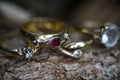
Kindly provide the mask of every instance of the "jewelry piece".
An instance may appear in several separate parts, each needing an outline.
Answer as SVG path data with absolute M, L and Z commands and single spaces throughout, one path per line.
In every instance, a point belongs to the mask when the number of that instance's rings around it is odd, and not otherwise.
M 59 46 L 58 50 L 71 57 L 76 58 L 80 58 L 81 57 L 83 53 L 82 50 L 87 47 L 91 44 L 92 44 L 92 40 L 89 42 L 82 41 L 76 42 L 72 42 L 68 44 L 65 46 Z
M 68 35 L 67 25 L 64 23 L 59 21 L 53 20 L 55 19 L 43 18 L 39 18 L 35 19 L 24 24 L 23 25 L 21 28 L 22 35 L 25 39 L 26 41 L 27 39 L 27 42 L 31 41 L 35 46 L 38 46 L 42 43 L 48 44 L 52 46 L 52 47 L 56 47 L 61 44 L 62 44 L 67 40 L 69 39 L 69 33 Z M 28 40 L 29 38 L 29 41 Z
M 91 22 L 88 21 L 86 22 L 85 22 L 83 26 L 88 29 L 90 34 L 94 35 L 94 38 L 99 39 L 101 43 L 105 45 L 105 47 L 110 48 L 116 45 L 120 37 L 120 31 L 119 33 L 120 29 L 117 25 L 116 25 L 112 23 L 105 23 L 103 24 L 99 22 L 95 22 L 89 21 Z
M 79 30 L 80 34 L 82 34 L 82 38 L 86 38 L 83 40 L 82 39 L 79 41 L 71 42 L 66 44 L 63 46 L 59 46 L 58 50 L 59 48 L 59 52 L 60 51 L 67 55 L 69 55 L 71 57 L 76 58 L 80 58 L 82 56 L 83 52 L 82 50 L 83 50 L 88 47 L 93 43 L 93 35 L 89 34 L 86 30 L 87 29 L 83 29 Z
M 37 18 L 24 24 L 23 25 L 21 28 L 21 31 L 22 37 L 27 44 L 28 46 L 32 48 L 34 54 L 39 52 L 39 49 L 42 47 L 46 47 L 46 45 L 48 45 L 53 49 L 59 50 L 58 49 L 59 47 L 58 46 L 62 45 L 69 39 L 68 28 L 67 30 L 67 25 L 63 22 L 48 18 Z
M 101 41 L 105 46 L 109 48 L 115 46 L 117 43 L 120 37 L 120 31 L 119 33 L 120 29 L 117 25 L 110 23 L 106 23 L 106 25 L 105 23 L 101 29 Z
M 92 42 L 93 36 L 89 34 L 86 31 L 85 33 L 85 29 L 83 29 L 80 31 L 83 35 L 87 36 L 88 34 L 90 38 L 85 41 L 72 42 L 68 44 L 64 44 L 66 45 L 62 44 L 69 39 L 69 33 L 68 35 L 67 25 L 65 25 L 65 23 L 51 19 L 47 18 L 38 18 L 26 23 L 21 27 L 21 31 L 23 39 L 24 39 L 28 46 L 29 46 L 33 49 L 33 53 L 37 53 L 39 51 L 40 47 L 45 47 L 41 44 L 46 44 L 50 46 L 51 46 L 51 48 L 56 50 L 57 51 L 62 52 L 64 54 L 74 58 L 80 58 L 80 57 L 82 54 L 81 48 L 82 49 L 86 47 L 91 44 L 92 44 L 93 40 Z
M 21 36 L 17 33 L 19 32 L 17 31 L 18 32 L 15 31 L 11 32 L 8 34 L 2 37 L 1 36 L 0 43 L 0 52 L 5 55 L 9 57 L 18 58 L 24 57 L 26 59 L 31 59 L 33 55 L 33 52 L 31 48 L 29 47 L 19 47 L 18 45 L 18 48 L 14 47 L 16 48 L 11 48 L 5 47 L 3 43 L 5 42 L 3 41 L 8 41 L 13 38 L 15 38 L 15 36 Z M 11 46 L 13 46 L 12 44 Z M 10 45 L 10 44 L 9 43 L 9 45 Z

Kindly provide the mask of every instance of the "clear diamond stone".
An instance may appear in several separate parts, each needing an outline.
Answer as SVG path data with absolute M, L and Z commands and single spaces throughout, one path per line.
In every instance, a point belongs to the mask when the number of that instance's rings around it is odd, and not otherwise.
M 82 56 L 83 52 L 80 50 L 75 50 L 73 53 L 75 58 L 78 58 Z
M 30 47 L 25 47 L 23 48 L 22 49 L 23 55 L 24 55 L 26 59 L 31 59 L 33 55 L 33 53 Z
M 105 46 L 109 48 L 112 47 L 118 42 L 119 38 L 119 30 L 117 25 L 113 24 L 106 25 L 109 26 L 107 27 L 109 28 L 105 29 L 102 35 L 102 43 L 106 45 Z

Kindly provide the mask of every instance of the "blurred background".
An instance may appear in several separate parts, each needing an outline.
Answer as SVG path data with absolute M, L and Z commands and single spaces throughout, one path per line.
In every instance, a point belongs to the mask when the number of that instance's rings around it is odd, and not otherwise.
M 4 33 L 14 29 L 19 29 L 20 26 L 25 22 L 35 17 L 52 17 L 57 19 L 62 20 L 71 25 L 77 24 L 80 22 L 82 22 L 88 20 L 98 21 L 105 22 L 112 22 L 117 24 L 120 25 L 120 0 L 0 0 L 0 34 L 3 35 Z

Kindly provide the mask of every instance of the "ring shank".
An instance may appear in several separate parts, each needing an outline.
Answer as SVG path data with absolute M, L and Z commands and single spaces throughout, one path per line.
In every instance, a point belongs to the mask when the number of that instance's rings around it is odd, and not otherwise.
M 55 20 L 56 19 L 48 18 L 35 18 L 37 19 L 33 19 L 33 20 L 28 22 L 24 24 L 23 25 L 21 28 L 21 35 L 23 39 L 29 47 L 31 47 L 34 51 L 34 53 L 36 53 L 42 48 L 40 47 L 44 48 L 42 47 L 48 47 L 48 45 L 52 47 L 53 47 L 51 44 L 51 40 L 56 37 L 56 38 L 60 38 L 60 43 L 61 45 L 64 41 L 65 43 L 65 41 L 67 37 L 66 38 L 65 34 L 68 34 L 67 26 L 64 22 Z
M 29 33 L 36 34 L 40 34 L 38 35 L 43 34 L 52 34 L 59 33 L 64 31 L 66 26 L 63 22 L 57 21 L 53 19 L 42 18 L 39 18 L 35 19 L 24 24 L 21 29 L 26 32 Z

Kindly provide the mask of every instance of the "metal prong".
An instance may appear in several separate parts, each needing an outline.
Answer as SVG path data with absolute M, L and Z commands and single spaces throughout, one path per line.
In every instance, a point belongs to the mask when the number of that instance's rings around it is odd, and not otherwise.
M 60 51 L 66 55 L 71 57 L 74 58 L 80 58 L 82 56 L 83 52 L 79 49 L 80 50 L 75 50 L 72 52 L 68 51 L 63 48 L 59 46 L 58 49 Z

